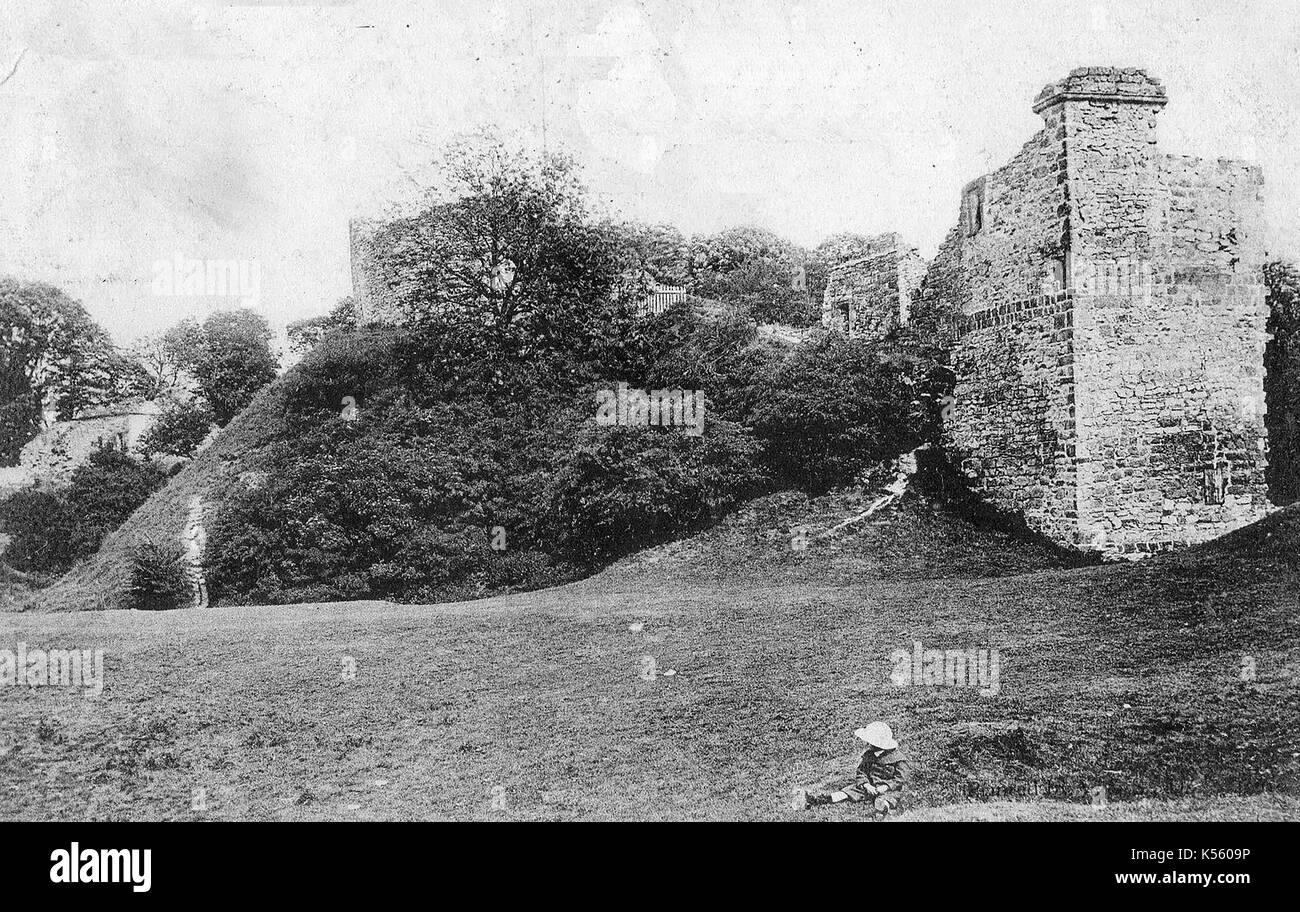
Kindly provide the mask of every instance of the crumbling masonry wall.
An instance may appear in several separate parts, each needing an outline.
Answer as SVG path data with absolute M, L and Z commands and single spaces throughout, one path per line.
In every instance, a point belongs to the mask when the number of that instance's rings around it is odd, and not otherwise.
M 927 275 L 920 308 L 931 325 L 952 327 L 955 409 L 945 426 L 945 444 L 989 501 L 1024 515 L 1029 525 L 1063 544 L 1129 557 L 1213 538 L 1267 513 L 1263 380 L 1266 311 L 1262 285 L 1261 176 L 1257 168 L 1227 160 L 1203 161 L 1158 153 L 1155 140 L 1156 117 L 1166 98 L 1160 82 L 1135 69 L 1081 68 L 1042 92 L 1034 105 L 1046 125 L 1008 165 L 965 187 L 957 227 L 948 235 Z
M 823 325 L 854 336 L 875 339 L 884 338 L 901 325 L 906 325 L 926 271 L 926 262 L 914 247 L 904 243 L 896 233 L 888 233 L 868 239 L 867 252 L 837 265 L 829 274 L 823 300 Z
M 954 407 L 944 426 L 945 445 L 976 488 L 998 507 L 1021 514 L 1030 527 L 1058 541 L 1074 543 L 1077 533 L 1077 474 L 1074 405 L 1073 297 L 1063 289 L 1062 270 L 1069 241 L 1066 161 L 1061 111 L 1046 112 L 1045 125 L 1006 166 L 965 185 L 957 224 L 940 247 L 924 283 L 922 309 L 945 311 L 951 319 L 936 321 L 936 329 L 947 326 L 953 334 Z
M 1212 538 L 1259 518 L 1268 511 L 1263 355 L 1267 336 L 1260 231 L 1262 174 L 1243 163 L 1160 156 L 1155 160 L 1154 223 L 1149 262 L 1135 261 L 1125 275 L 1102 275 L 1095 269 L 1076 316 L 1081 538 L 1123 555 L 1159 550 Z
M 379 220 L 353 219 L 349 223 L 350 258 L 354 305 L 358 318 L 364 322 L 381 321 L 392 318 L 395 314 L 394 297 L 384 276 L 381 259 L 382 242 L 381 237 L 385 223 Z

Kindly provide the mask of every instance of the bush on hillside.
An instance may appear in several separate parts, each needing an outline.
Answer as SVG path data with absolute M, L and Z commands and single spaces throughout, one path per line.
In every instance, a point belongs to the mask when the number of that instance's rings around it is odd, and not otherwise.
M 116 529 L 165 482 L 165 472 L 150 460 L 140 459 L 113 447 L 104 447 L 93 452 L 86 462 L 72 473 L 66 499 L 76 518 L 77 528 L 74 543 L 79 557 L 87 556 L 97 550 L 104 536 Z
M 597 566 L 604 561 L 696 529 L 715 519 L 741 498 L 763 489 L 763 480 L 758 466 L 760 447 L 747 430 L 726 420 L 706 418 L 704 435 L 695 437 L 678 428 L 597 427 L 586 432 L 581 443 L 557 477 L 554 508 L 560 543 L 567 557 L 584 566 Z
M 284 383 L 286 407 L 290 420 L 295 426 L 318 427 L 323 422 L 342 415 L 349 405 L 354 406 L 359 416 L 373 395 L 400 383 L 396 374 L 397 348 L 402 335 L 393 329 L 369 328 L 351 331 L 339 331 L 324 337 L 286 377 Z M 421 336 L 420 353 L 411 359 L 416 362 L 437 357 L 430 349 L 436 340 Z
M 215 414 L 205 402 L 175 402 L 160 414 L 155 423 L 140 437 L 139 450 L 146 455 L 161 454 L 183 457 L 192 457 L 214 427 L 216 420 Z
M 734 314 L 715 320 L 706 320 L 688 312 L 671 325 L 655 327 L 662 332 L 653 360 L 640 387 L 647 389 L 687 389 L 703 391 L 708 400 L 708 415 L 747 424 L 755 407 L 759 380 L 773 372 L 780 361 L 780 353 L 758 342 L 755 323 L 740 315 Z
M 0 502 L 0 529 L 13 537 L 5 552 L 4 559 L 13 568 L 21 571 L 60 572 L 71 566 L 77 556 L 73 544 L 76 519 L 64 495 L 58 492 L 32 488 L 15 492 Z
M 286 330 L 292 353 L 303 355 L 309 352 L 331 334 L 337 332 L 347 332 L 355 329 L 358 324 L 358 309 L 354 299 L 350 296 L 342 298 L 332 311 L 322 316 L 295 321 L 288 324 Z
M 826 332 L 802 345 L 757 381 L 750 424 L 766 448 L 766 461 L 776 487 L 793 487 L 815 492 L 855 483 L 860 473 L 876 463 L 937 438 L 934 390 L 937 381 L 935 363 L 921 350 L 894 342 L 865 342 Z
M 574 387 L 593 370 L 591 366 L 541 354 L 520 361 L 475 350 L 479 342 L 437 333 L 358 332 L 325 338 L 285 380 L 286 424 L 270 457 L 266 482 L 227 501 L 210 531 L 209 580 L 214 598 L 227 602 L 268 603 L 368 598 L 431 602 L 558 582 L 628 549 L 704 523 L 760 483 L 759 446 L 744 429 L 723 420 L 708 406 L 703 439 L 675 429 L 596 428 L 593 385 Z M 345 418 L 338 407 L 344 395 L 355 395 L 357 412 Z M 718 329 L 728 348 L 741 346 L 744 334 Z M 505 534 L 504 549 L 493 549 L 497 529 Z M 654 363 L 658 353 L 641 354 L 641 364 Z
M 506 553 L 543 552 L 542 528 L 555 462 L 573 435 L 574 417 L 507 406 L 494 413 L 481 403 L 416 405 L 391 390 L 374 396 L 353 422 L 336 417 L 280 446 L 266 482 L 226 503 L 211 531 L 209 554 L 212 595 L 226 601 L 267 602 L 368 598 L 422 601 L 484 594 L 492 580 L 521 585 L 519 557 L 505 558 L 491 547 L 495 528 L 505 529 Z M 561 571 L 548 565 L 537 570 L 541 578 Z
M 182 548 L 172 545 L 162 545 L 147 541 L 136 546 L 131 553 L 131 579 L 129 593 L 129 607 L 140 610 L 169 610 L 187 606 L 191 600 L 192 588 L 185 556 Z

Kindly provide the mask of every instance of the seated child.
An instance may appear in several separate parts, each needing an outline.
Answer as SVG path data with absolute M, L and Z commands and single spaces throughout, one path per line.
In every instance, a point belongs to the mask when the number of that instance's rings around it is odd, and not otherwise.
M 806 807 L 845 801 L 873 801 L 876 817 L 885 816 L 899 808 L 899 796 L 906 774 L 907 761 L 893 737 L 889 726 L 883 722 L 877 721 L 855 731 L 854 735 L 868 744 L 853 781 L 833 789 L 812 791 L 805 796 Z

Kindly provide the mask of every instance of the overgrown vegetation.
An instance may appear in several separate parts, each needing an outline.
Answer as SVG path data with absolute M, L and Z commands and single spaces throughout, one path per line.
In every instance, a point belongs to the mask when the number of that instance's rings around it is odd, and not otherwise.
M 433 602 L 546 585 L 583 575 L 620 556 L 712 523 L 741 500 L 780 486 L 819 491 L 854 483 L 865 468 L 927 440 L 933 429 L 933 354 L 905 337 L 874 345 L 827 334 L 794 352 L 760 341 L 747 311 L 712 320 L 683 305 L 650 319 L 635 311 L 641 288 L 627 276 L 652 261 L 661 270 L 686 251 L 684 272 L 715 291 L 759 262 L 782 271 L 796 261 L 787 244 L 746 229 L 693 248 L 657 229 L 634 230 L 590 220 L 573 164 L 556 156 L 532 157 L 491 144 L 454 148 L 447 167 L 453 194 L 387 228 L 389 290 L 407 320 L 401 329 L 356 325 L 346 302 L 325 320 L 299 327 L 305 358 L 283 381 L 285 410 L 274 428 L 266 479 L 228 500 L 210 531 L 209 555 L 211 592 L 221 602 L 269 603 L 371 598 Z M 596 395 L 621 384 L 633 389 L 701 391 L 707 402 L 702 434 L 665 426 L 596 426 Z
M 1265 348 L 1266 392 L 1266 419 L 1269 435 L 1268 482 L 1271 501 L 1280 506 L 1300 500 L 1300 271 L 1291 263 L 1272 262 L 1267 264 L 1264 271 L 1269 311 L 1269 340 Z
M 142 434 L 138 445 L 141 452 L 148 455 L 160 454 L 184 457 L 192 457 L 201 443 L 205 440 L 216 422 L 216 415 L 208 404 L 201 400 L 171 402 L 167 405 L 150 428 Z
M 184 552 L 178 546 L 145 541 L 134 547 L 131 558 L 130 607 L 142 610 L 168 610 L 185 606 L 189 600 L 191 589 Z
M 85 464 L 74 470 L 67 490 L 28 489 L 16 492 L 0 502 L 0 528 L 14 538 L 3 555 L 9 565 L 20 571 L 59 572 L 67 570 L 74 562 L 95 552 L 106 535 L 115 529 L 165 481 L 165 473 L 151 461 L 137 458 L 114 447 L 103 447 L 93 453 Z

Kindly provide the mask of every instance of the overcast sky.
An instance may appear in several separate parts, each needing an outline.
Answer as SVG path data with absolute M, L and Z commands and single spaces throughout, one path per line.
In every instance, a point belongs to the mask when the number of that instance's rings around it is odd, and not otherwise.
M 258 307 L 275 325 L 326 311 L 350 290 L 346 220 L 374 210 L 447 138 L 488 124 L 516 132 L 521 142 L 568 148 L 581 162 L 594 197 L 615 214 L 675 224 L 690 234 L 750 222 L 810 245 L 837 231 L 899 231 L 930 255 L 956 216 L 961 185 L 1008 160 L 1041 124 L 1030 103 L 1041 86 L 1080 65 L 1141 65 L 1164 80 L 1171 98 L 1160 119 L 1164 151 L 1252 159 L 1264 166 L 1272 253 L 1300 257 L 1300 20 L 1294 0 L 1145 2 L 998 0 L 925 3 L 866 0 L 819 2 L 526 2 L 122 3 L 0 0 L 0 260 L 0 273 L 54 282 L 78 297 L 120 342 L 236 302 L 155 294 L 158 263 L 176 257 L 241 262 L 258 270 Z

